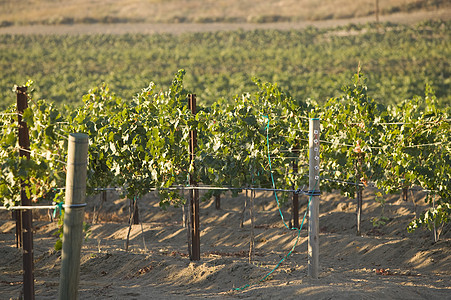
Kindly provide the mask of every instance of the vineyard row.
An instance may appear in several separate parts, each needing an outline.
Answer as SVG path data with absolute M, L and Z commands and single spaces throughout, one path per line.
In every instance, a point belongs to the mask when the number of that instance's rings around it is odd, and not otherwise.
M 70 132 L 84 132 L 90 137 L 87 191 L 94 192 L 96 187 L 122 186 L 128 198 L 140 197 L 156 187 L 161 195 L 161 206 L 182 204 L 184 200 L 179 191 L 170 189 L 173 185 L 191 181 L 207 186 L 234 188 L 251 187 L 267 188 L 272 186 L 271 173 L 276 187 L 285 190 L 297 190 L 309 184 L 302 167 L 306 164 L 308 148 L 302 133 L 308 132 L 308 118 L 321 119 L 321 178 L 320 189 L 324 191 L 338 190 L 350 197 L 358 197 L 364 187 L 371 183 L 383 193 L 393 193 L 419 187 L 438 197 L 427 211 L 411 223 L 410 230 L 424 225 L 430 228 L 448 221 L 450 211 L 451 167 L 451 154 L 449 108 L 438 109 L 432 89 L 426 87 L 425 96 L 406 100 L 396 105 L 386 106 L 377 103 L 368 95 L 364 76 L 358 72 L 351 83 L 344 88 L 341 96 L 329 99 L 322 107 L 310 101 L 295 100 L 274 84 L 254 80 L 259 91 L 234 97 L 233 101 L 219 100 L 208 108 L 200 107 L 195 114 L 189 108 L 190 93 L 183 85 L 184 71 L 178 71 L 169 90 L 161 91 L 152 83 L 130 99 L 120 99 L 105 85 L 92 89 L 83 98 L 84 104 L 76 109 L 63 112 L 47 101 L 33 99 L 30 91 L 28 97 L 30 105 L 20 116 L 28 126 L 31 140 L 29 154 L 33 154 L 33 160 L 28 160 L 18 156 L 18 138 L 17 110 L 13 105 L 0 114 L 1 136 L 0 162 L 3 168 L 0 177 L 0 192 L 3 206 L 10 207 L 19 204 L 21 182 L 27 181 L 26 192 L 34 202 L 51 198 L 60 201 L 64 190 L 54 191 L 64 185 L 67 137 Z M 190 136 L 195 129 L 197 133 L 196 151 L 190 153 Z M 289 197 L 283 194 L 280 202 L 286 201 Z M 224 191 L 209 191 L 210 196 Z M 272 164 L 272 173 L 268 161 L 268 154 Z

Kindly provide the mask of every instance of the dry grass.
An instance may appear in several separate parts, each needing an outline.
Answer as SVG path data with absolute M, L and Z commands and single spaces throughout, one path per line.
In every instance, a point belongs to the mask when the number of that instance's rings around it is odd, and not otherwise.
M 269 22 L 318 20 L 352 18 L 373 15 L 375 11 L 375 0 L 248 0 L 101 0 L 24 0 L 20 1 L 10 0 L 2 0 L 0 4 L 0 24 L 6 25 L 21 24 L 51 24 L 88 23 L 147 22 L 151 23 L 160 22 L 198 22 L 202 23 L 213 22 L 252 22 L 256 23 Z M 451 7 L 448 1 L 442 0 L 379 0 L 379 9 L 381 14 L 447 8 Z

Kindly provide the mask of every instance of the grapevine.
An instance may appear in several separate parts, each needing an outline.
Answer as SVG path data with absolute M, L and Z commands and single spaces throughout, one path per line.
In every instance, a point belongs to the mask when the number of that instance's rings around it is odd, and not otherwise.
M 125 195 L 131 199 L 141 197 L 153 189 L 159 190 L 162 207 L 184 204 L 183 194 L 166 188 L 176 185 L 187 185 L 187 177 L 195 169 L 195 181 L 205 185 L 240 188 L 249 187 L 271 187 L 268 152 L 272 162 L 272 170 L 276 187 L 288 189 L 301 189 L 307 182 L 305 166 L 307 159 L 307 129 L 309 117 L 319 117 L 322 123 L 321 176 L 321 190 L 338 190 L 352 198 L 365 186 L 373 184 L 384 193 L 394 193 L 403 188 L 419 187 L 428 191 L 430 195 L 427 200 L 432 207 L 409 225 L 409 231 L 424 226 L 435 229 L 448 220 L 450 212 L 451 162 L 449 108 L 441 109 L 436 105 L 437 100 L 431 88 L 427 86 L 424 98 L 418 96 L 396 105 L 383 106 L 370 97 L 365 77 L 359 70 L 351 84 L 344 87 L 342 95 L 329 99 L 323 107 L 309 101 L 297 101 L 275 84 L 254 79 L 257 91 L 236 96 L 230 102 L 222 98 L 207 108 L 201 107 L 195 116 L 188 108 L 189 91 L 183 85 L 185 71 L 179 70 L 166 91 L 151 83 L 130 99 L 123 99 L 112 92 L 106 84 L 91 89 L 83 98 L 83 105 L 75 109 L 67 108 L 68 113 L 63 115 L 53 104 L 43 100 L 34 100 L 31 93 L 29 107 L 22 116 L 30 129 L 30 162 L 19 158 L 17 135 L 17 113 L 12 105 L 0 114 L 1 136 L 0 161 L 2 168 L 0 179 L 0 191 L 3 207 L 18 205 L 20 180 L 28 180 L 30 188 L 27 192 L 35 202 L 45 197 L 55 196 L 55 189 L 64 185 L 67 136 L 70 132 L 85 132 L 90 138 L 88 176 L 88 192 L 95 192 L 95 187 L 122 186 Z M 188 147 L 190 129 L 199 132 L 198 147 L 194 161 L 190 162 Z M 297 165 L 299 171 L 293 173 L 293 163 Z

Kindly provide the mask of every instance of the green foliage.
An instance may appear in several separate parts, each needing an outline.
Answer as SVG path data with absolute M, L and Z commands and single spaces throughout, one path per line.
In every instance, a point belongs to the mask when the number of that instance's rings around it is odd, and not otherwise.
M 199 162 L 202 182 L 236 187 L 253 186 L 263 186 L 270 187 L 268 154 L 277 160 L 277 167 L 274 171 L 277 182 L 283 187 L 291 187 L 295 184 L 299 174 L 292 174 L 286 178 L 287 171 L 291 169 L 293 160 L 300 161 L 301 156 L 295 158 L 289 151 L 296 147 L 300 150 L 299 131 L 306 130 L 305 114 L 306 104 L 299 106 L 292 97 L 282 91 L 276 84 L 267 83 L 254 79 L 258 89 L 256 93 L 236 96 L 231 104 L 221 101 L 213 105 L 207 117 L 207 130 L 209 134 L 204 137 L 204 141 L 199 147 Z M 281 148 L 287 150 L 280 153 Z M 268 149 L 267 142 L 269 142 L 270 149 Z
M 427 189 L 433 197 L 427 198 L 432 207 L 410 225 L 409 230 L 424 226 L 438 225 L 449 220 L 451 184 L 451 160 L 449 108 L 441 109 L 436 105 L 437 100 L 431 88 L 427 86 L 424 98 L 418 96 L 397 105 L 385 106 L 377 103 L 369 94 L 365 78 L 360 71 L 355 75 L 351 84 L 344 87 L 342 95 L 329 99 L 324 106 L 297 101 L 277 85 L 254 78 L 255 92 L 235 96 L 231 102 L 221 98 L 209 108 L 199 108 L 195 116 L 188 107 L 189 92 L 184 88 L 185 71 L 180 70 L 175 75 L 168 89 L 162 89 L 151 83 L 130 99 L 125 100 L 110 91 L 106 84 L 92 89 L 83 98 L 84 104 L 76 109 L 68 108 L 64 116 L 54 105 L 42 100 L 30 100 L 30 107 L 21 115 L 30 128 L 31 160 L 18 158 L 17 115 L 12 106 L 0 114 L 1 135 L 0 162 L 2 169 L 0 176 L 0 195 L 4 206 L 16 206 L 20 192 L 20 181 L 30 184 L 26 191 L 33 200 L 51 196 L 61 199 L 61 193 L 54 195 L 54 189 L 64 185 L 67 137 L 70 132 L 84 132 L 90 136 L 88 175 L 88 192 L 94 192 L 93 187 L 122 186 L 127 197 L 141 197 L 156 187 L 160 193 L 162 207 L 184 203 L 180 193 L 164 189 L 174 185 L 185 185 L 189 174 L 193 175 L 196 182 L 208 185 L 232 187 L 272 187 L 271 170 L 278 188 L 297 189 L 307 185 L 307 170 L 303 169 L 308 157 L 307 143 L 309 118 L 317 117 L 321 118 L 321 175 L 325 180 L 321 181 L 321 190 L 337 189 L 349 196 L 353 196 L 357 186 L 372 182 L 386 194 L 415 185 Z M 198 146 L 193 162 L 189 157 L 189 131 L 198 130 Z M 383 214 L 372 222 L 378 226 L 387 221 Z M 294 166 L 300 169 L 296 172 L 292 171 Z
M 322 133 L 323 144 L 322 159 L 322 176 L 334 180 L 322 186 L 328 190 L 337 189 L 349 196 L 353 197 L 358 185 L 365 186 L 372 181 L 378 188 L 387 193 L 395 193 L 404 188 L 419 186 L 429 191 L 430 195 L 438 195 L 437 206 L 424 213 L 419 219 L 413 221 L 409 227 L 410 232 L 420 226 L 426 226 L 430 229 L 434 222 L 442 223 L 448 221 L 449 211 L 448 206 L 451 200 L 451 183 L 450 174 L 451 158 L 450 143 L 451 129 L 449 121 L 449 108 L 439 109 L 436 104 L 436 98 L 430 86 L 426 85 L 425 98 L 416 96 L 412 99 L 403 101 L 400 105 L 385 106 L 378 104 L 368 95 L 364 77 L 358 72 L 354 78 L 353 84 L 344 88 L 344 94 L 340 97 L 330 99 L 324 106 L 320 115 L 323 126 Z M 378 225 L 385 223 L 386 219 L 382 216 L 373 220 L 373 224 Z
M 389 218 L 385 216 L 381 215 L 383 216 L 375 217 L 371 218 L 371 220 L 373 227 L 380 227 L 386 225 L 386 224 L 389 220 Z
M 289 91 L 294 99 L 299 102 L 311 98 L 322 104 L 329 98 L 339 96 L 341 86 L 354 72 L 360 61 L 372 84 L 369 91 L 376 101 L 386 104 L 397 104 L 416 95 L 421 95 L 425 81 L 434 86 L 440 107 L 446 107 L 451 101 L 449 93 L 451 81 L 449 56 L 451 58 L 450 21 L 407 26 L 388 24 L 377 26 L 373 24 L 349 26 L 333 29 L 319 29 L 312 27 L 297 31 L 283 31 L 269 30 L 192 33 L 177 35 L 162 34 L 148 35 L 136 34 L 114 35 L 0 35 L 0 42 L 0 108 L 6 108 L 10 95 L 10 89 L 13 84 L 32 78 L 40 84 L 36 88 L 36 95 L 40 98 L 54 100 L 60 108 L 63 103 L 81 106 L 80 96 L 93 86 L 106 82 L 120 97 L 125 98 L 147 85 L 150 79 L 157 80 L 164 89 L 171 85 L 173 73 L 182 68 L 188 71 L 184 84 L 198 95 L 199 103 L 210 106 L 219 98 L 231 99 L 230 95 L 240 95 L 244 91 L 255 92 L 255 86 L 250 79 L 254 76 L 269 82 L 276 82 L 285 90 Z
M 450 198 L 449 190 L 445 186 L 451 186 L 450 171 L 450 153 L 449 149 L 450 135 L 449 113 L 445 110 L 437 109 L 435 96 L 429 86 L 426 86 L 425 98 L 415 97 L 400 104 L 389 108 L 389 112 L 386 119 L 387 123 L 383 125 L 384 133 L 380 138 L 384 146 L 379 150 L 380 163 L 384 174 L 377 183 L 379 187 L 385 189 L 389 192 L 393 192 L 401 188 L 409 188 L 414 185 L 422 186 L 443 198 Z M 441 161 L 443 163 L 438 166 L 437 161 Z
M 54 249 L 57 251 L 61 251 L 62 249 L 63 243 L 63 239 L 64 229 L 63 231 L 64 218 L 65 212 L 61 208 L 60 213 L 58 220 L 58 228 L 53 234 L 53 235 L 58 237 L 54 245 Z M 82 229 L 85 235 L 84 240 L 87 241 L 92 232 L 90 231 L 91 226 L 89 223 L 83 222 L 83 227 Z
M 389 218 L 385 216 L 384 217 L 385 201 L 381 192 L 379 191 L 375 193 L 375 198 L 374 200 L 380 204 L 382 208 L 382 209 L 381 213 L 379 217 L 375 217 L 371 218 L 371 221 L 373 225 L 373 227 L 378 227 L 386 225 L 387 221 L 389 221 Z
M 30 155 L 32 159 L 28 160 L 24 157 L 19 157 L 18 126 L 17 120 L 18 115 L 12 106 L 0 114 L 0 142 L 1 146 L 0 151 L 0 162 L 2 171 L 0 175 L 0 191 L 2 198 L 2 203 L 6 206 L 13 206 L 20 201 L 20 182 L 26 185 L 26 192 L 33 202 L 35 202 L 44 197 L 54 188 L 62 185 L 65 179 L 64 172 L 64 162 L 60 159 L 66 156 L 67 141 L 61 138 L 61 133 L 63 133 L 66 126 L 63 117 L 55 107 L 43 100 L 34 101 L 30 97 L 30 106 L 26 109 L 21 117 L 27 124 L 30 134 Z
M 54 248 L 57 252 L 58 251 L 62 250 L 63 230 L 64 211 L 65 210 L 60 209 L 60 215 L 58 219 L 58 229 L 52 234 L 58 237 L 55 243 Z
M 324 106 L 320 115 L 323 124 L 322 133 L 322 139 L 326 141 L 323 145 L 322 158 L 323 176 L 338 181 L 355 183 L 355 185 L 344 183 L 332 182 L 327 186 L 332 189 L 337 188 L 349 196 L 353 198 L 357 186 L 361 184 L 367 185 L 368 181 L 374 181 L 378 175 L 380 170 L 375 157 L 375 148 L 380 147 L 378 137 L 381 127 L 376 124 L 376 118 L 384 114 L 373 99 L 369 97 L 367 91 L 366 80 L 360 72 L 354 76 L 353 84 L 343 88 L 344 95 L 330 99 Z
M 412 232 L 421 227 L 426 227 L 429 231 L 436 230 L 437 237 L 435 241 L 437 241 L 441 231 L 440 227 L 444 224 L 449 222 L 450 217 L 451 213 L 451 206 L 450 201 L 439 201 L 439 204 L 436 206 L 435 204 L 426 211 L 422 213 L 420 217 L 415 219 L 410 222 L 407 228 L 408 232 Z
M 188 93 L 183 87 L 183 81 L 184 71 L 178 71 L 169 89 L 165 92 L 156 92 L 156 86 L 152 83 L 135 96 L 131 101 L 125 101 L 110 92 L 106 85 L 93 89 L 84 97 L 85 105 L 74 113 L 70 122 L 74 124 L 73 130 L 87 133 L 90 138 L 90 144 L 89 187 L 117 185 L 125 187 L 125 193 L 130 197 L 139 197 L 149 192 L 152 187 L 169 187 L 175 182 L 179 182 L 185 178 L 190 168 L 187 151 L 189 130 L 197 125 L 197 121 L 188 109 Z

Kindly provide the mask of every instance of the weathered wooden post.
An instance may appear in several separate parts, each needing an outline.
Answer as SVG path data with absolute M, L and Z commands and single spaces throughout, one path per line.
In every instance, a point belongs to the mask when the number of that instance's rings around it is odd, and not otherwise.
M 293 228 L 298 228 L 299 230 L 299 205 L 298 194 L 297 192 L 293 192 L 292 199 L 292 212 Z M 298 172 L 298 164 L 297 157 L 293 162 L 292 167 L 294 176 L 296 176 Z M 299 155 L 299 151 L 297 147 L 296 146 L 293 150 L 293 154 L 297 156 Z M 293 190 L 295 189 L 295 185 L 293 182 L 293 187 L 292 185 Z
M 19 231 L 16 226 L 16 232 L 18 240 L 18 245 L 23 245 L 23 275 L 24 299 L 35 299 L 34 292 L 34 274 L 33 251 L 32 213 L 32 210 L 18 210 L 16 214 L 17 220 L 15 224 L 20 226 Z M 29 133 L 27 123 L 21 119 L 24 112 L 28 107 L 27 87 L 17 87 L 17 103 L 19 132 L 19 156 L 30 160 L 30 148 Z M 31 206 L 31 199 L 27 196 L 27 189 L 29 189 L 29 183 L 21 181 L 21 205 L 26 206 Z
M 215 199 L 215 208 L 216 210 L 220 210 L 221 209 L 220 206 L 220 199 L 221 195 L 219 192 L 214 195 Z
M 249 205 L 249 209 L 251 224 L 250 242 L 249 253 L 249 264 L 250 262 L 251 264 L 254 259 L 255 255 L 255 246 L 254 219 L 254 204 L 255 194 L 255 190 L 251 189 L 250 194 Z
M 356 160 L 355 161 L 355 170 L 356 184 L 355 182 L 356 192 L 357 203 L 356 212 L 356 235 L 359 236 L 361 235 L 361 231 L 362 209 L 362 190 L 360 180 L 361 176 L 360 169 L 362 165 L 363 154 L 360 149 L 359 147 L 357 152 L 356 150 L 358 156 Z
M 190 259 L 194 261 L 200 260 L 200 242 L 199 219 L 199 191 L 196 189 L 191 189 L 190 192 L 190 199 L 191 223 L 191 238 L 192 248 L 191 255 Z M 190 158 L 190 163 L 194 164 L 195 157 L 195 153 L 197 146 L 197 130 L 190 130 L 190 142 L 189 146 Z M 196 95 L 192 93 L 189 97 L 189 108 L 194 116 L 196 114 Z M 197 184 L 194 177 L 195 169 L 195 165 L 192 172 L 189 176 L 189 181 L 191 186 L 196 186 Z
M 311 197 L 311 202 L 309 208 L 308 235 L 308 273 L 309 277 L 317 279 L 319 271 L 319 214 L 319 168 L 320 126 L 320 120 L 317 118 L 311 118 L 309 125 L 309 197 Z
M 78 298 L 78 290 L 80 263 L 80 258 L 83 230 L 84 208 L 86 205 L 86 189 L 87 167 L 88 139 L 88 135 L 81 133 L 71 133 L 69 137 L 67 165 L 65 205 L 65 213 L 63 229 L 62 263 L 61 267 L 59 293 L 59 300 L 70 300 Z

